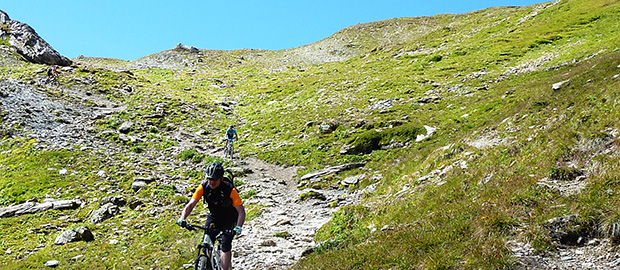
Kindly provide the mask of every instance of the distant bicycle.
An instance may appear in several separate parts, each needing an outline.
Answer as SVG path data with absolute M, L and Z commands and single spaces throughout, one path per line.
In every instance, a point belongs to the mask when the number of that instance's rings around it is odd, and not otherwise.
M 185 228 L 192 231 L 199 229 L 204 231 L 203 237 L 203 241 L 197 245 L 197 256 L 194 265 L 194 270 L 221 270 L 220 258 L 221 254 L 221 247 L 222 235 L 226 235 L 235 236 L 235 230 L 219 230 L 212 227 L 208 228 L 205 226 L 193 225 L 186 222 Z M 214 244 L 208 234 L 214 232 L 218 233 Z
M 224 150 L 224 157 L 228 158 L 232 160 L 234 157 L 234 150 L 233 139 L 228 139 L 227 137 L 228 142 L 225 147 Z
M 226 145 L 224 149 L 224 157 L 229 157 L 232 161 L 234 151 L 233 140 L 237 139 L 238 141 L 238 136 L 236 131 L 234 127 L 234 125 L 229 125 L 229 127 L 225 132 L 225 136 L 224 140 L 226 141 Z

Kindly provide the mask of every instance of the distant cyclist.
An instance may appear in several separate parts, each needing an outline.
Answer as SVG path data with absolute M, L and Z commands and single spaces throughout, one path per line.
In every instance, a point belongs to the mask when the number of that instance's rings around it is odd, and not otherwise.
M 59 73 L 57 65 L 53 65 L 49 67 L 48 68 L 46 73 L 47 77 L 45 81 L 47 83 L 48 83 L 55 80 Z
M 186 223 L 185 219 L 192 211 L 201 198 L 203 198 L 208 207 L 210 213 L 207 219 L 206 227 L 210 227 L 211 224 L 215 224 L 215 228 L 219 230 L 226 230 L 234 228 L 236 234 L 240 236 L 245 219 L 246 213 L 241 199 L 237 191 L 231 183 L 224 180 L 224 169 L 221 163 L 211 163 L 205 171 L 205 177 L 207 181 L 203 182 L 196 190 L 189 202 L 183 210 L 180 217 L 177 221 L 178 225 L 185 227 Z M 230 269 L 232 253 L 231 254 L 233 235 L 222 235 L 222 269 Z M 217 232 L 216 233 L 209 235 L 214 242 Z
M 226 145 L 227 147 L 229 142 L 233 142 L 233 138 L 234 140 L 238 140 L 238 136 L 236 131 L 234 127 L 234 125 L 230 125 L 228 129 L 227 129 L 225 133 L 226 138 Z

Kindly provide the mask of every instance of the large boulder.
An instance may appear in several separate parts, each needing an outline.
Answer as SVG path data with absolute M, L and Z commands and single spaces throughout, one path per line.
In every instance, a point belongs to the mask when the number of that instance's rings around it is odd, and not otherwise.
M 89 229 L 90 228 L 82 226 L 75 229 L 65 231 L 58 236 L 55 240 L 54 243 L 57 245 L 62 245 L 70 242 L 81 241 L 93 241 L 94 237 L 92 233 Z
M 59 53 L 48 44 L 44 39 L 39 36 L 33 28 L 26 24 L 9 18 L 8 14 L 1 10 L 0 11 L 0 38 L 7 40 L 13 49 L 14 49 L 28 61 L 34 63 L 52 65 L 68 66 L 72 64 L 72 61 Z

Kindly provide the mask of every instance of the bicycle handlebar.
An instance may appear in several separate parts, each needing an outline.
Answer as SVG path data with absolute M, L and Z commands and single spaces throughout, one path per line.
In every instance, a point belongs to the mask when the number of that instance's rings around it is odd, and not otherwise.
M 220 232 L 225 235 L 229 235 L 233 236 L 237 234 L 236 233 L 233 229 L 226 230 L 222 230 L 214 228 L 209 228 L 205 226 L 195 225 L 188 223 L 186 223 L 184 228 L 188 229 L 189 231 L 193 231 L 197 229 L 200 229 L 208 233 L 217 232 L 219 233 Z

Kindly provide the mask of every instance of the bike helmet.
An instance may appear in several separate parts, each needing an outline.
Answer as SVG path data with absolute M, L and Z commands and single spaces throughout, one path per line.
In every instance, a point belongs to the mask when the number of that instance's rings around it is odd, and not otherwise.
M 223 177 L 224 173 L 224 169 L 221 163 L 218 163 L 217 162 L 210 164 L 205 170 L 205 177 L 209 179 L 219 179 Z

